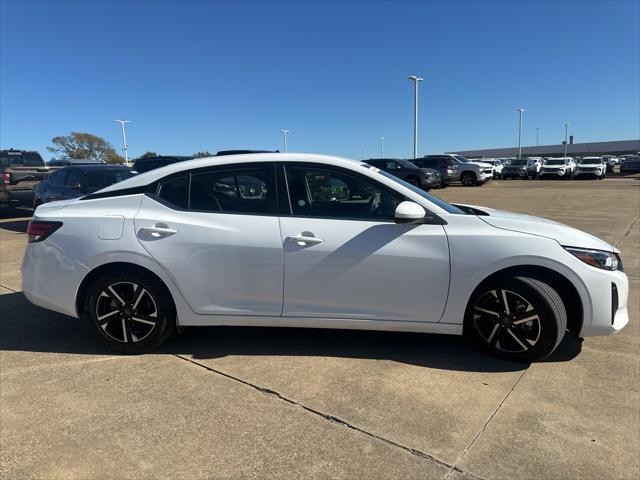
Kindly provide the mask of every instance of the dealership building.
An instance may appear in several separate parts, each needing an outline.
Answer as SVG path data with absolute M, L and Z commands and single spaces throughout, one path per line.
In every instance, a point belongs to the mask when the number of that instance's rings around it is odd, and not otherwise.
M 636 154 L 640 151 L 640 139 L 638 140 L 608 141 L 604 142 L 578 143 L 573 143 L 572 139 L 567 146 L 567 156 L 590 156 L 613 155 Z M 445 153 L 462 155 L 471 158 L 505 158 L 518 156 L 518 147 L 516 147 L 469 150 L 458 150 Z M 564 154 L 565 145 L 564 143 L 555 145 L 547 145 L 522 147 L 522 156 L 532 157 L 537 156 L 543 157 L 560 156 Z

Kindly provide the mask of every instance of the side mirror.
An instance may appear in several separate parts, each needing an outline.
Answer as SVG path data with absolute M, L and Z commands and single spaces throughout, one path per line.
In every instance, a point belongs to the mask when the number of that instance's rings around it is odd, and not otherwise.
M 426 212 L 423 207 L 416 203 L 409 201 L 402 201 L 397 207 L 395 211 L 395 222 L 401 224 L 405 224 L 418 223 L 423 220 L 426 215 Z

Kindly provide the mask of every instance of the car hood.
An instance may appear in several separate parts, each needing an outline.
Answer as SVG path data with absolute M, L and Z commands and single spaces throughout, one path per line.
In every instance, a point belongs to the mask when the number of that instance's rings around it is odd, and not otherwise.
M 493 167 L 493 165 L 483 162 L 477 162 L 473 161 L 475 162 L 466 162 L 467 164 L 476 165 L 482 168 L 489 168 Z
M 583 164 L 577 164 L 577 166 L 578 168 L 583 167 L 590 167 L 588 168 L 596 167 L 600 167 L 604 166 L 604 165 L 596 163 L 591 164 L 587 164 L 581 163 Z
M 465 212 L 475 214 L 486 223 L 494 227 L 507 230 L 539 236 L 553 239 L 562 245 L 583 248 L 616 252 L 621 253 L 618 249 L 606 242 L 594 236 L 569 226 L 550 220 L 533 216 L 478 206 L 454 204 Z

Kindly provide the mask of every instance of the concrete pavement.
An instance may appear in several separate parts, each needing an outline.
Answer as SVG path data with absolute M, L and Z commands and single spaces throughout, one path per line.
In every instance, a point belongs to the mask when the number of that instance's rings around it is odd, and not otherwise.
M 0 474 L 1 478 L 438 478 L 442 479 L 505 478 L 637 478 L 640 474 L 639 304 L 640 262 L 640 182 L 633 179 L 609 179 L 602 181 L 497 181 L 479 188 L 451 187 L 434 193 L 450 201 L 496 207 L 547 217 L 581 228 L 619 246 L 631 282 L 630 325 L 617 336 L 586 339 L 582 344 L 568 337 L 548 360 L 528 367 L 488 357 L 456 337 L 396 333 L 244 328 L 193 328 L 173 338 L 160 353 L 136 357 L 115 356 L 101 346 L 86 326 L 75 320 L 31 306 L 20 292 L 19 264 L 24 246 L 26 222 L 16 219 L 0 220 Z

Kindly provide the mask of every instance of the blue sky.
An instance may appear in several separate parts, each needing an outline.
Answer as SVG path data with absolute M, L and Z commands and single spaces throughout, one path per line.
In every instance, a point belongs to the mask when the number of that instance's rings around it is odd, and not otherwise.
M 540 128 L 541 144 L 558 143 L 564 138 L 564 122 L 569 122 L 576 142 L 630 139 L 640 136 L 640 1 L 566 2 L 265 2 L 79 2 L 1 1 L 0 21 L 0 146 L 35 149 L 49 157 L 46 147 L 53 136 L 81 130 L 105 137 L 120 150 L 121 134 L 113 119 L 133 120 L 127 131 L 131 158 L 149 149 L 164 154 L 189 154 L 195 151 L 240 148 L 282 148 L 281 128 L 289 128 L 289 151 L 328 153 L 358 158 L 379 155 L 379 137 L 384 135 L 386 156 L 411 156 L 413 90 L 407 74 L 425 77 L 420 87 L 419 155 L 456 149 L 511 146 L 517 143 L 517 107 L 524 106 L 523 145 L 535 145 L 536 127 Z

